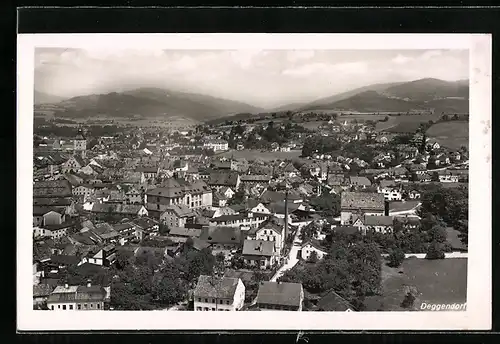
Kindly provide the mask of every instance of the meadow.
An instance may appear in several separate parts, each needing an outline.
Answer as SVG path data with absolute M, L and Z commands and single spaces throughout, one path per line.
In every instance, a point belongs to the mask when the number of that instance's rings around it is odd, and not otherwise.
M 428 137 L 435 139 L 439 144 L 445 147 L 452 149 L 458 149 L 462 146 L 468 147 L 469 137 L 469 125 L 467 121 L 449 121 L 447 122 L 443 122 L 437 123 L 433 125 L 428 129 L 426 133 Z

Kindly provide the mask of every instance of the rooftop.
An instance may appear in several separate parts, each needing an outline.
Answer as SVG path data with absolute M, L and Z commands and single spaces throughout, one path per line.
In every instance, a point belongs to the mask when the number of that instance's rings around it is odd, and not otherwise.
M 222 299 L 233 299 L 238 284 L 239 278 L 226 277 L 218 278 L 213 278 L 210 276 L 204 275 L 200 275 L 194 292 L 194 296 L 197 297 L 215 298 Z
M 303 290 L 302 285 L 303 284 L 297 283 L 277 282 L 273 282 L 263 281 L 259 286 L 257 297 L 257 304 L 269 304 L 287 306 L 294 306 L 299 307 L 302 300 L 301 295 Z
M 385 208 L 385 202 L 384 195 L 376 193 L 352 192 L 343 192 L 341 195 L 341 209 L 363 209 L 378 210 L 383 211 Z

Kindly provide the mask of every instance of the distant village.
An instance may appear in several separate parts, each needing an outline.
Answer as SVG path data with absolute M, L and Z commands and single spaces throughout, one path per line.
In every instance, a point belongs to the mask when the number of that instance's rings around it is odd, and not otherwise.
M 404 261 L 450 259 L 467 256 L 467 222 L 468 148 L 448 149 L 425 135 L 425 125 L 412 132 L 402 133 L 375 130 L 375 122 L 349 122 L 333 116 L 311 130 L 291 118 L 287 121 L 272 119 L 257 124 L 242 120 L 174 129 L 126 127 L 109 136 L 95 136 L 82 125 L 71 136 L 39 135 L 35 136 L 33 181 L 33 308 L 49 310 L 89 310 L 252 311 L 275 310 L 308 311 L 347 311 L 412 309 L 422 294 L 408 286 L 398 291 L 397 305 L 389 306 L 382 285 L 381 269 L 400 269 Z

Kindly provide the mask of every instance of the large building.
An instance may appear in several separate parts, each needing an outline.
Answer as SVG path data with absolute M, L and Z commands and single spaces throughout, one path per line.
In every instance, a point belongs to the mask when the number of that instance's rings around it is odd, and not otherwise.
M 78 132 L 78 133 L 74 140 L 73 139 L 74 147 L 74 152 L 75 154 L 79 154 L 82 158 L 85 158 L 86 154 L 86 150 L 87 142 L 82 130 L 80 128 Z
M 162 187 L 150 190 L 146 194 L 147 208 L 151 215 L 159 218 L 162 213 L 171 205 L 183 205 L 190 209 L 197 209 L 212 208 L 212 190 L 202 181 L 197 181 L 190 183 L 181 179 L 169 178 Z
M 49 310 L 71 311 L 76 310 L 104 310 L 105 302 L 109 299 L 107 290 L 100 286 L 94 286 L 89 283 L 84 286 L 71 286 L 67 284 L 62 286 L 57 286 L 47 299 L 47 305 Z
M 227 141 L 219 139 L 214 139 L 210 140 L 206 140 L 203 144 L 203 146 L 204 148 L 214 150 L 215 152 L 220 151 L 225 151 L 229 149 Z
M 352 224 L 355 217 L 353 215 L 359 216 L 364 215 L 375 215 L 380 216 L 387 215 L 384 195 L 378 193 L 356 192 L 343 192 L 341 195 L 341 225 L 348 225 Z
M 277 310 L 298 311 L 302 311 L 302 306 L 304 298 L 304 293 L 302 284 L 298 283 L 274 282 L 260 282 L 259 288 L 256 300 L 256 306 L 262 310 Z
M 240 278 L 234 278 L 226 277 L 218 278 L 210 276 L 202 275 L 199 278 L 193 294 L 194 300 L 194 311 L 238 311 L 243 307 L 245 298 L 245 287 Z

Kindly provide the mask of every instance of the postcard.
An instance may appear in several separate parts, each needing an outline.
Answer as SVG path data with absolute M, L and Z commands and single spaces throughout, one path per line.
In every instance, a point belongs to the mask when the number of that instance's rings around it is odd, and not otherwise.
M 491 328 L 491 35 L 480 34 L 233 34 L 19 34 L 18 39 L 17 188 L 17 308 L 19 330 L 347 330 L 468 330 Z

